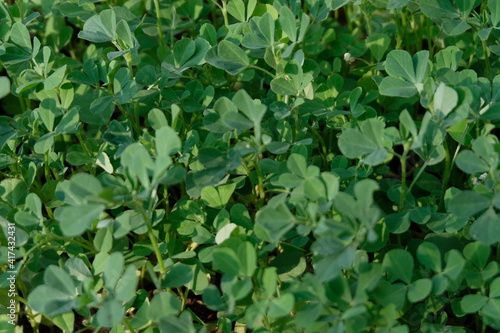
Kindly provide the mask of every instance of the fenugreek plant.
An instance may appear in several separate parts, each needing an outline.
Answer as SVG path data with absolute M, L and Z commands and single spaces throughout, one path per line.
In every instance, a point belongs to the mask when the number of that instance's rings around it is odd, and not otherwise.
M 150 0 L 8 0 L 0 3 L 0 261 L 0 330 L 7 332 L 310 332 L 488 332 L 500 329 L 500 186 L 498 129 L 500 118 L 500 1 L 494 0 L 209 0 L 170 1 Z

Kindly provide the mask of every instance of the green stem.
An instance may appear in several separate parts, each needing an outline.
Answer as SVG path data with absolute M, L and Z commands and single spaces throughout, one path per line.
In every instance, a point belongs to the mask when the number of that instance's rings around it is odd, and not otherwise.
M 260 207 L 262 207 L 265 201 L 265 196 L 264 181 L 263 177 L 262 172 L 258 164 L 258 157 L 257 160 L 255 162 L 255 167 L 257 174 L 258 178 L 258 182 Z
M 250 68 L 254 69 L 259 70 L 272 77 L 272 78 L 276 78 L 276 75 L 275 75 L 268 71 L 258 66 L 252 65 L 250 65 L 246 68 Z
M 486 41 L 482 40 L 481 41 L 485 59 L 486 75 L 489 81 L 490 79 L 491 81 L 491 67 L 489 57 L 489 49 L 487 46 Z
M 184 311 L 186 306 L 189 292 L 189 289 L 185 288 L 187 289 L 183 292 L 181 288 L 180 287 L 176 289 L 178 293 L 181 298 L 181 312 Z
M 406 197 L 408 192 L 406 183 L 407 171 L 407 165 L 406 161 L 407 159 L 408 151 L 405 144 L 405 149 L 402 156 L 400 157 L 401 169 L 401 195 L 399 209 L 400 212 L 403 211 L 405 205 Z
M 154 0 L 154 4 L 155 8 L 157 23 L 158 36 L 159 40 L 159 44 L 161 52 L 161 56 L 163 57 L 167 54 L 166 45 L 164 42 L 164 38 L 163 34 L 162 27 L 161 17 L 159 0 Z
M 399 17 L 401 15 L 399 10 L 396 9 L 396 15 L 395 19 L 397 28 L 397 39 L 395 49 L 400 49 L 402 45 L 403 40 L 401 32 L 402 28 L 401 27 L 401 23 Z
M 126 318 L 124 318 L 125 327 L 126 325 L 127 327 L 128 328 L 130 332 L 135 332 L 134 328 L 131 325 L 128 319 Z
M 444 142 L 445 146 L 446 158 L 445 171 L 443 180 L 442 184 L 441 195 L 439 206 L 440 210 L 444 209 L 444 199 L 445 191 L 449 181 L 453 167 L 455 163 L 456 158 L 460 150 L 464 140 L 469 128 L 470 122 L 468 122 L 463 132 L 459 143 L 455 150 L 452 158 L 450 160 L 450 156 L 448 146 L 446 140 Z
M 140 135 L 142 130 L 141 129 L 140 124 L 136 123 L 129 112 L 120 104 L 119 103 L 115 103 L 115 104 L 126 118 L 128 119 L 134 131 L 138 136 Z
M 142 217 L 146 224 L 148 231 L 148 235 L 150 240 L 153 247 L 154 252 L 157 259 L 161 274 L 162 275 L 166 272 L 161 253 L 159 247 L 158 242 L 151 223 L 151 220 L 146 213 L 142 207 L 142 203 L 136 203 L 136 207 L 137 207 Z
M 44 155 L 45 159 L 44 166 L 44 172 L 46 180 L 46 182 L 48 182 L 53 179 L 52 178 L 50 173 L 49 160 L 49 152 L 47 151 Z
M 222 8 L 219 4 L 220 9 L 221 8 L 224 21 L 224 24 L 228 32 L 229 30 L 229 26 L 227 12 L 227 8 L 226 1 L 223 0 L 222 3 Z
M 412 189 L 416 182 L 423 172 L 427 166 L 428 164 L 428 162 L 426 161 L 423 166 L 422 166 L 417 174 L 414 178 L 408 189 L 408 193 L 410 193 Z

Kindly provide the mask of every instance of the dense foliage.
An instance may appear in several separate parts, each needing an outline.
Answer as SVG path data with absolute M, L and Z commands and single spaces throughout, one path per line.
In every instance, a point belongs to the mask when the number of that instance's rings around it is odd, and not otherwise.
M 500 1 L 492 0 L 277 0 L 259 3 L 255 0 L 106 0 L 21 0 L 0 2 L 0 194 L 1 312 L 0 329 L 9 332 L 208 332 L 484 332 L 500 328 L 500 187 L 498 127 L 500 116 Z M 15 322 L 8 316 L 11 303 L 15 309 Z

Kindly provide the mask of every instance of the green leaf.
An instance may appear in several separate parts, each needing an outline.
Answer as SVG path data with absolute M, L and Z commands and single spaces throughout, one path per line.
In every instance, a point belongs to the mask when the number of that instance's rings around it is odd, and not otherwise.
M 67 65 L 63 65 L 63 66 L 59 68 L 55 71 L 48 77 L 45 79 L 44 84 L 44 89 L 49 90 L 57 88 L 62 82 L 65 76 L 66 69 Z
M 452 197 L 449 203 L 449 211 L 459 217 L 470 217 L 484 210 L 490 206 L 491 200 L 487 197 L 481 194 L 471 191 L 461 191 Z
M 386 272 L 390 274 L 390 281 L 400 280 L 407 283 L 410 283 L 412 278 L 414 265 L 414 261 L 412 255 L 408 252 L 404 250 L 400 249 L 393 249 L 387 253 L 384 257 L 383 262 L 383 266 Z
M 438 115 L 440 119 L 444 119 L 457 105 L 458 101 L 458 95 L 456 91 L 452 88 L 445 85 L 445 84 L 441 83 L 436 90 L 433 99 L 434 112 Z
M 98 195 L 102 191 L 102 187 L 100 181 L 92 175 L 84 173 L 78 173 L 73 176 L 70 181 L 66 180 L 62 182 L 57 185 L 55 195 L 57 199 L 65 203 L 76 206 L 82 204 L 86 204 L 88 201 L 88 199 Z
M 169 288 L 180 287 L 186 284 L 192 280 L 193 276 L 193 272 L 189 266 L 181 263 L 178 263 L 172 267 L 172 268 L 166 276 L 162 283 L 162 288 Z
M 500 277 L 496 277 L 491 283 L 489 289 L 489 297 L 492 298 L 496 298 L 500 297 Z
M 293 95 L 297 94 L 297 87 L 296 89 L 291 81 L 291 79 L 287 79 L 286 77 L 277 77 L 279 78 L 275 78 L 270 82 L 272 91 L 278 95 Z
M 74 97 L 74 90 L 73 85 L 69 82 L 65 82 L 67 83 L 62 84 L 59 91 L 61 99 L 61 107 L 64 109 L 69 109 L 73 101 Z
M 449 68 L 455 71 L 458 67 L 463 54 L 463 52 L 457 46 L 453 45 L 454 46 L 449 46 L 442 50 L 437 53 L 435 57 L 436 59 L 436 69 Z
M 181 302 L 176 296 L 168 292 L 162 291 L 154 295 L 153 299 L 151 300 L 149 316 L 150 320 L 155 322 L 159 322 L 163 317 L 172 315 L 176 315 L 179 313 L 181 306 Z
M 227 5 L 227 12 L 235 18 L 241 22 L 247 21 L 246 20 L 245 9 L 245 5 L 243 1 L 244 0 L 231 0 Z
M 486 172 L 490 169 L 488 164 L 473 152 L 469 150 L 463 150 L 457 155 L 456 162 L 457 167 L 463 171 L 469 174 L 477 174 L 481 173 Z
M 116 16 L 114 10 L 110 9 L 106 9 L 99 14 L 93 16 L 86 21 L 83 27 L 83 30 L 78 33 L 78 37 L 89 41 L 95 43 L 99 43 L 108 42 L 116 39 Z
M 80 236 L 84 231 L 88 229 L 95 220 L 97 220 L 104 209 L 104 205 L 100 204 L 85 204 L 77 206 L 65 206 L 57 208 L 54 215 L 55 219 L 59 221 L 60 223 L 61 230 L 66 237 L 73 237 Z
M 125 314 L 123 308 L 119 302 L 112 299 L 108 299 L 104 303 L 98 311 L 96 315 L 96 319 L 99 325 L 108 328 L 112 328 L 120 323 L 123 319 Z
M 405 7 L 408 4 L 409 0 L 389 0 L 391 1 L 387 4 L 386 9 L 396 9 Z
M 51 287 L 56 288 L 67 295 L 76 296 L 76 290 L 75 285 L 68 273 L 59 267 L 54 265 L 49 265 L 51 266 L 47 267 L 44 273 L 44 281 L 46 285 Z
M 457 8 L 462 14 L 463 17 L 465 17 L 469 15 L 475 4 L 475 0 L 454 0 L 455 4 Z
M 26 184 L 23 180 L 14 178 L 8 178 L 0 181 L 0 198 L 7 203 L 13 207 L 15 207 L 23 201 L 27 194 L 28 188 Z
M 414 96 L 417 92 L 415 85 L 402 79 L 393 77 L 386 77 L 381 81 L 379 89 L 380 94 L 387 96 L 398 97 L 410 97 Z
M 499 317 L 500 319 L 500 299 L 498 298 L 490 298 L 488 302 L 486 304 L 482 309 L 483 319 L 486 324 L 487 322 L 490 327 L 494 327 L 496 329 L 500 329 L 500 323 L 498 319 Z
M 240 265 L 239 276 L 248 277 L 252 277 L 253 274 L 257 267 L 257 257 L 256 252 L 254 246 L 249 242 L 247 241 L 240 244 L 237 251 L 237 255 Z
M 73 108 L 66 112 L 63 116 L 63 117 L 58 124 L 54 130 L 56 134 L 72 133 L 76 132 L 78 128 L 79 124 L 79 113 L 77 108 Z
M 129 26 L 125 20 L 120 20 L 116 26 L 116 32 L 117 38 L 123 42 L 126 49 L 130 49 L 134 47 L 134 44 L 131 31 Z
M 170 156 L 180 151 L 182 143 L 176 131 L 171 128 L 170 126 L 166 125 L 156 130 L 156 149 L 159 157 Z
M 462 271 L 465 265 L 466 261 L 460 253 L 460 252 L 455 249 L 451 249 L 447 254 L 446 259 L 446 266 L 443 272 L 443 274 L 453 280 L 457 279 L 459 275 Z
M 232 183 L 233 184 L 220 185 L 216 188 L 209 186 L 202 189 L 201 193 L 201 197 L 204 202 L 210 207 L 221 209 L 225 206 L 231 197 L 231 196 L 234 191 L 236 184 Z
M 215 285 L 211 284 L 209 287 L 204 290 L 202 295 L 203 299 L 203 301 L 209 309 L 216 311 L 221 311 L 226 310 L 227 306 L 219 290 Z
M 272 300 L 267 314 L 270 319 L 275 319 L 280 317 L 289 316 L 293 309 L 295 302 L 295 297 L 290 292 Z
M 90 107 L 90 112 L 95 115 L 98 115 L 104 112 L 112 104 L 113 100 L 113 96 L 103 96 L 97 98 L 91 102 Z
M 119 301 L 125 302 L 129 301 L 136 296 L 136 292 L 137 286 L 139 280 L 139 276 L 137 275 L 137 271 L 134 265 L 129 265 L 123 274 L 119 279 L 116 285 L 114 292 L 116 299 L 121 300 Z
M 377 61 L 379 61 L 382 59 L 390 44 L 390 38 L 387 34 L 379 33 L 375 33 L 369 35 L 366 40 L 366 45 L 370 50 L 371 54 L 374 56 Z
M 288 37 L 290 41 L 295 42 L 297 39 L 297 28 L 295 15 L 292 12 L 287 6 L 282 6 L 279 11 L 280 17 L 279 15 L 279 20 L 281 27 L 283 31 Z
M 467 244 L 464 248 L 463 252 L 466 259 L 467 259 L 479 269 L 482 270 L 485 266 L 489 258 L 491 251 L 490 246 L 480 242 L 474 242 Z
M 494 244 L 500 241 L 500 218 L 493 208 L 490 208 L 475 221 L 471 226 L 469 231 L 472 238 L 486 244 Z
M 258 100 L 253 100 L 245 90 L 241 89 L 233 96 L 232 101 L 245 116 L 249 119 L 256 125 L 260 124 L 261 121 L 267 109 L 267 106 L 263 104 Z
M 385 69 L 387 73 L 391 76 L 396 78 L 400 78 L 404 80 L 413 83 L 417 83 L 414 70 L 412 58 L 408 52 L 404 50 L 392 50 L 387 56 L 385 64 Z
M 51 317 L 70 312 L 77 304 L 73 296 L 65 293 L 57 288 L 46 285 L 40 285 L 33 289 L 28 296 L 28 304 L 30 308 L 47 316 Z
M 361 131 L 357 129 L 348 128 L 339 136 L 338 144 L 341 151 L 347 158 L 364 158 L 363 163 L 369 165 L 377 165 L 385 161 L 390 156 L 384 146 L 383 137 L 379 134 L 384 132 L 385 123 L 375 118 L 369 118 L 361 124 Z
M 219 270 L 226 274 L 233 276 L 237 276 L 242 269 L 237 255 L 232 249 L 225 247 L 218 247 L 212 252 L 213 262 L 214 268 Z
M 104 274 L 103 275 L 104 283 L 106 287 L 110 291 L 115 289 L 116 284 L 121 276 L 123 271 L 124 265 L 124 258 L 121 252 L 112 252 L 106 261 L 103 270 Z
M 415 303 L 419 302 L 423 300 L 430 294 L 432 287 L 432 282 L 431 280 L 426 278 L 422 278 L 411 283 L 408 287 L 408 291 L 407 296 L 409 301 L 413 303 Z
M 459 13 L 455 9 L 450 3 L 449 0 L 420 0 L 420 8 L 423 13 L 428 17 L 432 19 L 436 19 L 455 18 L 459 17 Z
M 447 127 L 447 131 L 453 139 L 457 142 L 465 145 L 469 145 L 471 141 L 472 137 L 469 133 L 470 131 L 470 127 L 468 127 L 468 121 L 469 120 L 465 119 L 464 120 L 457 123 L 448 128 Z
M 150 125 L 153 129 L 157 130 L 164 126 L 168 126 L 168 122 L 164 113 L 160 110 L 156 108 L 152 108 L 148 114 L 148 121 Z
M 222 40 L 216 47 L 212 47 L 211 49 L 207 51 L 205 58 L 206 61 L 213 66 L 224 70 L 230 74 L 234 75 L 240 72 L 244 69 L 249 65 L 249 60 L 247 54 L 239 47 L 235 44 L 231 42 L 226 40 Z
M 159 324 L 160 332 L 168 332 L 189 333 L 195 333 L 196 331 L 193 325 L 193 320 L 189 312 L 185 311 L 178 317 L 171 315 L 167 316 L 163 316 L 160 320 Z
M 17 22 L 12 25 L 10 37 L 10 41 L 22 48 L 25 52 L 30 53 L 31 53 L 32 49 L 32 45 L 29 31 L 26 26 L 22 23 L 21 22 Z
M 488 7 L 490 11 L 491 14 L 490 17 L 492 25 L 496 27 L 500 22 L 500 4 L 495 0 L 488 0 Z
M 131 77 L 129 69 L 122 67 L 116 73 L 113 79 L 113 89 L 116 99 L 117 104 L 124 104 L 131 100 L 136 94 L 139 89 L 135 80 L 131 80 Z
M 412 137 L 417 137 L 418 134 L 416 125 L 408 111 L 408 110 L 405 109 L 400 113 L 399 118 L 401 125 L 403 125 L 406 130 L 410 133 Z
M 480 310 L 483 306 L 488 300 L 488 297 L 478 294 L 474 294 L 472 295 L 468 295 L 464 296 L 460 302 L 461 307 L 464 312 L 467 313 L 474 313 Z
M 274 34 L 275 28 L 274 19 L 272 15 L 268 12 L 267 11 L 260 19 L 258 23 L 259 29 L 263 37 L 266 41 L 268 46 L 272 46 L 274 43 Z
M 464 20 L 460 19 L 453 19 L 451 20 L 447 20 L 442 23 L 442 27 L 444 32 L 449 36 L 455 36 L 460 35 L 464 33 L 472 27 Z
M 126 148 L 121 156 L 121 164 L 129 173 L 132 178 L 136 177 L 141 183 L 144 187 L 149 187 L 150 183 L 149 175 L 154 169 L 154 164 L 152 159 L 149 153 L 144 146 L 139 143 L 133 143 Z
M 294 226 L 295 217 L 284 203 L 280 203 L 274 207 L 266 206 L 257 212 L 255 218 L 256 223 L 254 229 L 256 236 L 265 241 L 270 242 L 278 242 L 284 234 Z
M 429 242 L 423 241 L 417 249 L 417 257 L 420 263 L 426 267 L 433 270 L 435 272 L 441 272 L 442 268 L 441 258 L 441 254 L 438 248 L 435 244 Z
M 251 279 L 247 278 L 240 280 L 233 278 L 229 281 L 223 282 L 222 287 L 225 295 L 230 299 L 239 300 L 243 299 L 251 292 L 253 288 L 253 284 Z
M 357 129 L 347 128 L 340 136 L 338 142 L 339 147 L 343 155 L 347 157 L 352 159 L 361 157 L 364 155 L 372 152 L 378 148 L 376 144 L 367 138 Z
M 290 172 L 296 176 L 297 176 L 304 179 L 307 178 L 307 162 L 304 156 L 303 156 L 299 154 L 292 153 L 289 157 L 287 161 L 287 167 Z
M 52 322 L 57 326 L 64 331 L 68 332 L 72 332 L 74 330 L 75 320 L 75 316 L 74 312 L 68 312 L 51 318 Z
M 11 85 L 10 80 L 8 77 L 4 76 L 0 76 L 0 100 L 9 94 L 10 94 L 11 90 Z

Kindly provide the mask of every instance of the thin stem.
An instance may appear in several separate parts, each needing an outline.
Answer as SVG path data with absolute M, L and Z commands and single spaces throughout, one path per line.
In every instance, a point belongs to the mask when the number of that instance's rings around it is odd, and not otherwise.
M 166 45 L 164 42 L 164 38 L 162 28 L 161 17 L 159 0 L 154 0 L 155 12 L 156 12 L 157 26 L 159 42 L 159 44 L 161 52 L 161 56 L 163 57 L 167 54 Z
M 185 288 L 187 289 L 183 292 L 181 288 L 179 287 L 178 286 L 177 291 L 181 298 L 181 311 L 184 311 L 186 306 L 189 292 L 189 289 Z
M 481 40 L 481 42 L 484 54 L 485 59 L 486 73 L 488 80 L 491 80 L 491 67 L 489 57 L 489 49 L 487 45 L 485 40 Z
M 117 103 L 115 103 L 115 104 L 126 118 L 128 119 L 136 134 L 139 135 L 141 134 L 141 128 L 139 124 L 135 122 L 131 115 L 130 114 L 121 104 Z
M 446 159 L 445 172 L 442 184 L 440 203 L 439 204 L 439 209 L 444 209 L 444 197 L 446 188 L 448 184 L 455 161 L 463 143 L 469 128 L 470 122 L 467 122 L 466 128 L 465 128 L 458 145 L 456 148 L 452 158 L 450 160 L 450 155 L 448 150 L 448 146 L 445 139 L 445 142 L 444 140 L 446 155 Z
M 410 193 L 412 189 L 416 182 L 423 172 L 428 165 L 428 162 L 426 161 L 423 166 L 422 166 L 417 174 L 414 178 L 408 189 L 409 194 Z
M 249 65 L 248 68 L 250 68 L 254 69 L 259 70 L 272 77 L 272 78 L 276 78 L 277 76 L 266 70 L 258 66 L 253 65 Z
M 262 172 L 258 164 L 258 158 L 257 161 L 255 163 L 255 168 L 257 173 L 258 179 L 259 196 L 260 200 L 259 199 L 261 208 L 262 207 L 265 201 L 265 193 L 263 177 Z
M 131 325 L 128 319 L 126 318 L 124 318 L 124 322 L 127 327 L 128 328 L 130 332 L 135 332 L 134 328 Z
M 408 152 L 406 144 L 405 147 L 403 154 L 400 158 L 401 168 L 401 195 L 399 209 L 400 212 L 404 209 L 406 198 L 408 192 L 406 183 L 407 169 L 407 163 L 406 163 Z
M 219 6 L 221 8 L 224 21 L 224 24 L 228 32 L 229 30 L 229 26 L 227 12 L 227 8 L 226 1 L 223 0 L 222 2 L 222 6 L 223 7 Z
M 148 231 L 148 235 L 150 240 L 153 247 L 154 252 L 157 259 L 161 274 L 163 275 L 166 271 L 161 254 L 156 236 L 152 227 L 151 220 L 147 215 L 143 208 L 141 203 L 137 203 L 136 205 L 142 217 L 146 224 Z

